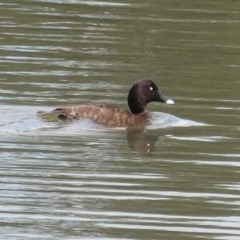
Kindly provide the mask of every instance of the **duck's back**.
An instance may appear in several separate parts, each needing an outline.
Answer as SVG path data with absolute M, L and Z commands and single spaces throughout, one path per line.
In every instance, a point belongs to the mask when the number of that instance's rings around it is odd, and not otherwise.
M 60 106 L 51 112 L 46 114 L 52 115 L 62 120 L 85 119 L 89 119 L 99 124 L 108 126 L 113 127 L 124 127 L 133 126 L 146 123 L 148 119 L 149 115 L 147 112 L 135 115 L 128 110 L 122 109 L 123 108 L 101 105 L 94 105 L 89 104 L 85 105 L 66 105 Z

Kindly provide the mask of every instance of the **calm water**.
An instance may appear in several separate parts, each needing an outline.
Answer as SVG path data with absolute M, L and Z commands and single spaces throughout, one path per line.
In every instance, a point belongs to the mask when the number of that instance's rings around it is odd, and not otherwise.
M 141 239 L 203 239 L 236 240 L 240 238 L 240 113 L 239 97 L 240 61 L 240 2 L 219 0 L 205 1 L 177 0 L 145 1 L 134 1 L 28 0 L 6 0 L 0 4 L 0 180 L 0 239 L 69 239 L 122 239 L 126 240 Z M 62 103 L 77 103 L 96 102 L 126 106 L 126 96 L 129 88 L 134 81 L 143 78 L 153 78 L 160 87 L 161 91 L 175 100 L 177 105 L 169 106 L 153 103 L 147 107 L 154 112 L 154 121 L 143 131 L 127 131 L 123 129 L 108 129 L 96 126 L 88 121 L 69 123 L 44 122 L 36 116 L 37 111 L 50 109 Z

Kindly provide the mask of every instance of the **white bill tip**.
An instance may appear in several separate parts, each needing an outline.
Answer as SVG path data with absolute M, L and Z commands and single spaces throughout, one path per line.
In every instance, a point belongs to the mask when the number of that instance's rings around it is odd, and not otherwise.
M 169 104 L 172 105 L 176 103 L 171 99 L 168 99 L 166 102 L 166 104 Z

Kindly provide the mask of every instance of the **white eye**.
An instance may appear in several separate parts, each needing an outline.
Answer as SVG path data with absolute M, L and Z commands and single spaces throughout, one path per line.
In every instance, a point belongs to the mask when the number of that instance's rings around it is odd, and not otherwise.
M 151 85 L 149 88 L 150 91 L 153 91 L 153 87 Z

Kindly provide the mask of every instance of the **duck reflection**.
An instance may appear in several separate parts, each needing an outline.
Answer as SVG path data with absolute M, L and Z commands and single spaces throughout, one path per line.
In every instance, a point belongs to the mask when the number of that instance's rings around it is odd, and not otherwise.
M 158 135 L 146 132 L 146 129 L 143 127 L 132 127 L 127 129 L 127 137 L 128 145 L 132 151 L 136 152 L 137 153 L 144 154 L 151 153 L 155 151 L 155 143 L 158 141 L 159 137 Z

